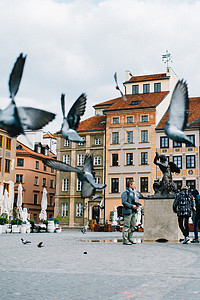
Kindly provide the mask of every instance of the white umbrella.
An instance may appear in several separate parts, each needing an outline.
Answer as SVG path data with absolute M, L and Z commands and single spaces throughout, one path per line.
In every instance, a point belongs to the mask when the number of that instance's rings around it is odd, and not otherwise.
M 0 202 L 1 214 L 3 211 L 3 185 L 0 185 Z
M 46 211 L 47 207 L 47 191 L 45 187 L 43 190 L 43 193 L 41 205 L 41 211 L 39 215 L 40 220 L 45 220 L 47 219 L 47 215 Z
M 3 199 L 3 204 L 2 213 L 5 213 L 9 215 L 8 206 L 9 199 L 8 194 L 7 188 L 6 190 L 5 188 Z
M 8 209 L 12 215 L 13 206 L 14 196 L 14 183 L 13 181 L 9 181 L 9 204 Z
M 18 188 L 17 204 L 17 208 L 18 218 L 21 217 L 22 219 L 22 189 L 23 191 L 22 185 L 23 184 L 19 183 Z

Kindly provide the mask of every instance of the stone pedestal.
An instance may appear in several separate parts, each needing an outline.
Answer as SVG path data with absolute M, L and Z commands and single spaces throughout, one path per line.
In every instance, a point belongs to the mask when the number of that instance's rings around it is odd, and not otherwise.
M 144 241 L 154 242 L 159 240 L 161 241 L 178 242 L 183 236 L 179 228 L 177 215 L 174 213 L 172 208 L 174 199 L 161 199 L 145 198 L 144 201 Z

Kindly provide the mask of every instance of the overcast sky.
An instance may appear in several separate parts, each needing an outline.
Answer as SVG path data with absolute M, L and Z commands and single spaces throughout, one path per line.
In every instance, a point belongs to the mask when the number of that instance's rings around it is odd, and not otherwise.
M 28 55 L 19 91 L 16 97 L 16 105 L 31 106 L 47 110 L 57 113 L 56 119 L 44 128 L 53 132 L 59 131 L 62 120 L 60 102 L 60 93 L 66 93 L 66 106 L 68 110 L 81 93 L 85 92 L 88 96 L 86 112 L 81 121 L 95 114 L 92 105 L 120 96 L 115 87 L 113 76 L 114 72 L 118 72 L 118 80 L 122 89 L 125 78 L 125 70 L 130 70 L 133 75 L 161 73 L 166 72 L 166 66 L 161 59 L 161 55 L 165 53 L 166 49 L 171 53 L 173 61 L 170 65 L 178 76 L 187 80 L 189 89 L 189 96 L 200 96 L 200 62 L 199 58 L 200 50 L 200 1 L 183 0 L 66 0 L 0 0 L 0 108 L 4 108 L 9 104 L 8 79 L 14 63 L 21 52 Z

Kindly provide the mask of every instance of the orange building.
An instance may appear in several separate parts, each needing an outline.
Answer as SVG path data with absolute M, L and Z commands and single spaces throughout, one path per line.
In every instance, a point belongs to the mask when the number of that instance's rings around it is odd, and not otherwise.
M 15 182 L 15 190 L 14 203 L 16 207 L 18 188 L 19 183 L 21 183 L 23 188 L 23 208 L 27 208 L 31 219 L 35 220 L 35 222 L 39 222 L 39 214 L 41 210 L 41 203 L 43 190 L 44 186 L 47 190 L 47 197 L 48 201 L 47 212 L 47 218 L 54 217 L 54 205 L 55 201 L 54 199 L 55 193 L 56 175 L 56 171 L 44 165 L 42 161 L 44 158 L 48 158 L 54 156 L 49 150 L 49 145 L 44 146 L 40 143 L 36 143 L 34 150 L 33 150 L 21 143 L 22 142 L 17 141 L 16 151 Z

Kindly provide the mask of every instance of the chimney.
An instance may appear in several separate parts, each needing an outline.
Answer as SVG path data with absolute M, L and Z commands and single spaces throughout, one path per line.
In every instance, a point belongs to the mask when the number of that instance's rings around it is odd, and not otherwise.
M 132 76 L 133 76 L 129 70 L 126 70 L 125 73 L 125 81 L 129 81 Z

